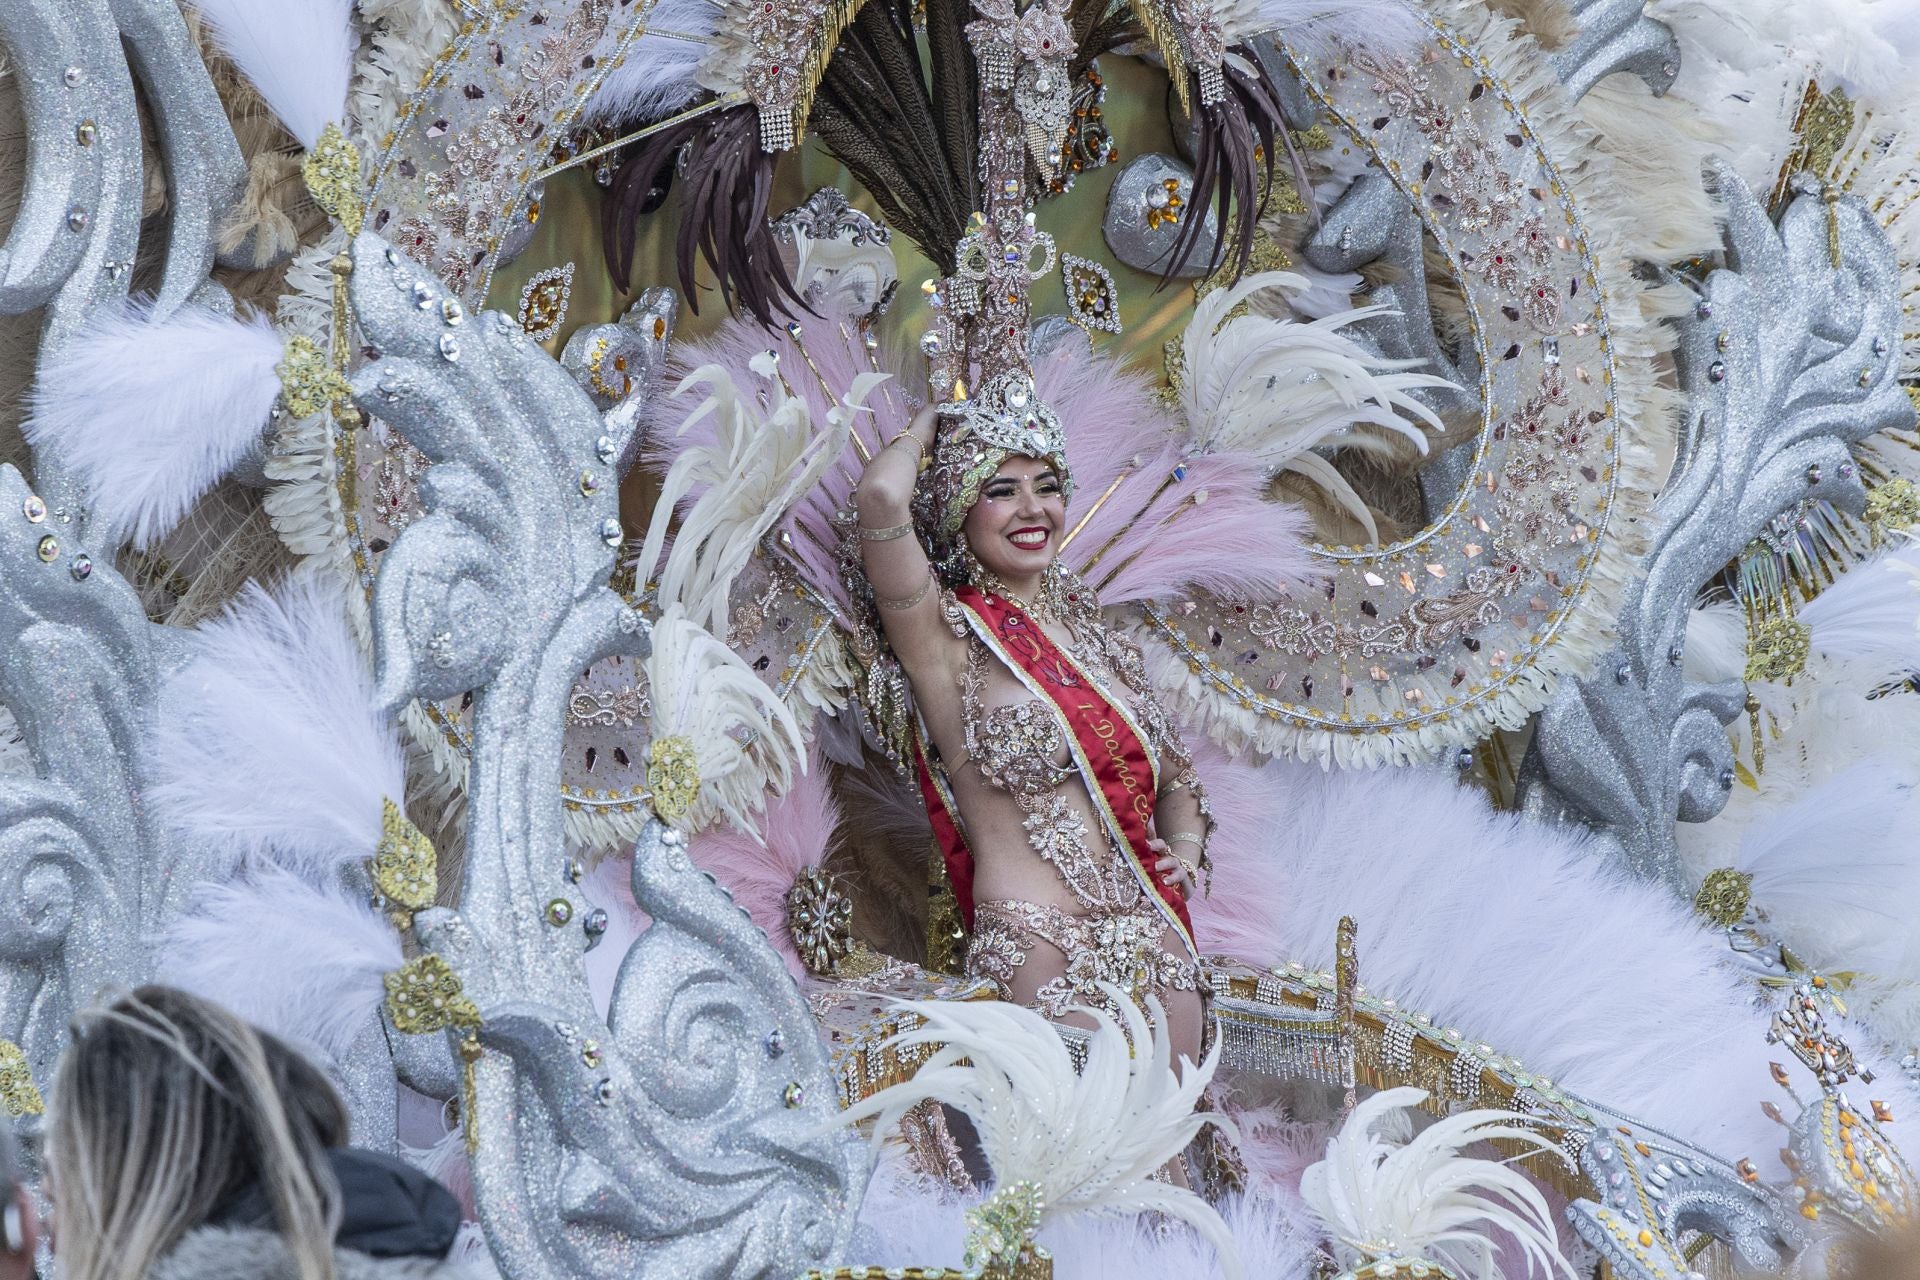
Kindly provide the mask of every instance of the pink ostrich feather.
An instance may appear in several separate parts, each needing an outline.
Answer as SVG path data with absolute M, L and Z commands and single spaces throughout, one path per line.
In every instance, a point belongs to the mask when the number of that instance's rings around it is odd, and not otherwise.
M 806 403 L 813 421 L 821 425 L 858 376 L 876 371 L 853 320 L 830 316 L 807 318 L 798 341 L 784 329 L 770 330 L 738 318 L 729 319 L 710 339 L 683 348 L 669 366 L 664 379 L 671 386 L 702 365 L 718 364 L 739 387 L 759 387 L 765 381 L 750 369 L 750 361 L 770 351 L 777 353 L 778 367 L 791 393 Z M 847 605 L 834 551 L 838 536 L 831 521 L 836 512 L 851 505 L 853 488 L 864 464 L 857 447 L 851 440 L 838 463 L 827 471 L 825 480 L 799 501 L 775 528 L 788 535 L 789 551 L 806 581 L 843 607 Z M 691 394 L 656 397 L 648 416 L 645 456 L 650 464 L 664 471 L 685 449 L 714 444 L 712 416 L 681 430 L 701 398 Z M 851 434 L 871 453 L 909 423 L 913 410 L 896 375 L 869 396 L 866 407 L 856 413 Z M 687 498 L 688 503 L 701 496 L 697 487 Z
M 805 773 L 795 777 L 787 794 L 768 801 L 764 843 L 723 823 L 693 836 L 688 847 L 694 863 L 714 875 L 765 933 L 798 981 L 808 977 L 787 929 L 787 896 L 801 870 L 824 863 L 842 818 L 830 791 L 825 766 L 816 748 Z
M 1036 389 L 1061 417 L 1076 488 L 1066 527 L 1077 531 L 1063 558 L 1095 586 L 1104 605 L 1116 605 L 1201 589 L 1221 594 L 1269 595 L 1303 582 L 1314 570 L 1304 546 L 1310 523 L 1301 509 L 1266 499 L 1266 468 L 1250 454 L 1229 453 L 1189 456 L 1177 423 L 1160 407 L 1143 375 L 1070 344 L 1064 344 L 1036 365 Z

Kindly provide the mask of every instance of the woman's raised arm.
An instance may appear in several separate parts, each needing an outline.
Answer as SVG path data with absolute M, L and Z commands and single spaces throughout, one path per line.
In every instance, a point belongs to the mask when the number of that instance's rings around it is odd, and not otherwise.
M 864 568 L 876 599 L 887 640 L 909 675 L 929 675 L 949 665 L 952 640 L 940 616 L 939 594 L 931 565 L 912 529 L 911 503 L 915 484 L 933 450 L 937 408 L 929 404 L 867 464 L 856 489 L 855 500 Z

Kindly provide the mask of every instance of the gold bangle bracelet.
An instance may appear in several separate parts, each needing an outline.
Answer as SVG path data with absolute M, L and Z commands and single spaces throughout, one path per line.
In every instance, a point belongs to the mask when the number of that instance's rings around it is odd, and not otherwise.
M 893 611 L 902 611 L 910 609 L 922 602 L 932 590 L 935 580 L 931 566 L 929 568 L 927 581 L 918 592 L 908 597 L 884 598 L 876 595 L 875 602 L 881 608 Z
M 920 456 L 924 459 L 925 453 L 925 447 L 919 439 L 913 435 L 910 427 L 899 432 L 888 441 L 887 447 L 892 447 L 905 441 L 912 444 Z
M 881 528 L 871 528 L 859 525 L 859 535 L 861 540 L 875 542 L 893 540 L 907 535 L 913 531 L 913 523 L 909 521 L 898 525 Z

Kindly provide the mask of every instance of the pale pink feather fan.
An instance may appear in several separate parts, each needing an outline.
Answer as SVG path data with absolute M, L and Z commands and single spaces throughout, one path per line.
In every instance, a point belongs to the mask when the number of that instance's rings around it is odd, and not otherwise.
M 1163 597 L 1196 587 L 1227 594 L 1269 595 L 1299 583 L 1312 572 L 1303 544 L 1309 519 L 1298 507 L 1266 499 L 1267 468 L 1250 454 L 1223 452 L 1195 456 L 1183 426 L 1159 404 L 1145 378 L 1078 342 L 1064 342 L 1036 364 L 1036 388 L 1064 423 L 1077 492 L 1067 511 L 1068 530 L 1087 519 L 1064 551 L 1065 564 L 1084 573 L 1107 606 Z M 856 377 L 877 367 L 855 322 L 830 315 L 806 318 L 799 338 L 737 319 L 728 320 L 713 337 L 682 349 L 666 376 L 670 386 L 694 369 L 717 363 L 743 387 L 762 385 L 749 363 L 771 350 L 790 393 L 804 400 L 817 423 L 843 398 Z M 864 460 L 850 443 L 838 465 L 775 526 L 807 581 L 845 607 L 835 556 L 834 513 L 847 507 Z M 663 470 L 687 448 L 713 444 L 711 418 L 680 432 L 698 398 L 666 395 L 656 398 L 648 427 L 647 459 Z M 908 424 L 915 407 L 904 390 L 913 380 L 896 377 L 870 396 L 868 408 L 856 414 L 853 435 L 871 452 Z

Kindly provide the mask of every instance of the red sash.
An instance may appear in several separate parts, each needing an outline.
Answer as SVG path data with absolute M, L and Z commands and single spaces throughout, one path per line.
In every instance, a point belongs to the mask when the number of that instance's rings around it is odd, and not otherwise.
M 1067 730 L 1072 751 L 1097 813 L 1117 843 L 1129 851 L 1131 868 L 1192 952 L 1192 931 L 1186 903 L 1176 887 L 1163 881 L 1151 865 L 1156 856 L 1147 845 L 1157 794 L 1157 767 L 1141 732 L 1121 702 L 1112 698 L 1019 607 L 971 587 L 960 587 L 954 593 L 976 635 L 1035 696 L 1050 704 Z M 965 925 L 971 930 L 973 919 L 973 858 L 948 789 L 930 766 L 924 742 L 916 736 L 915 772 Z

